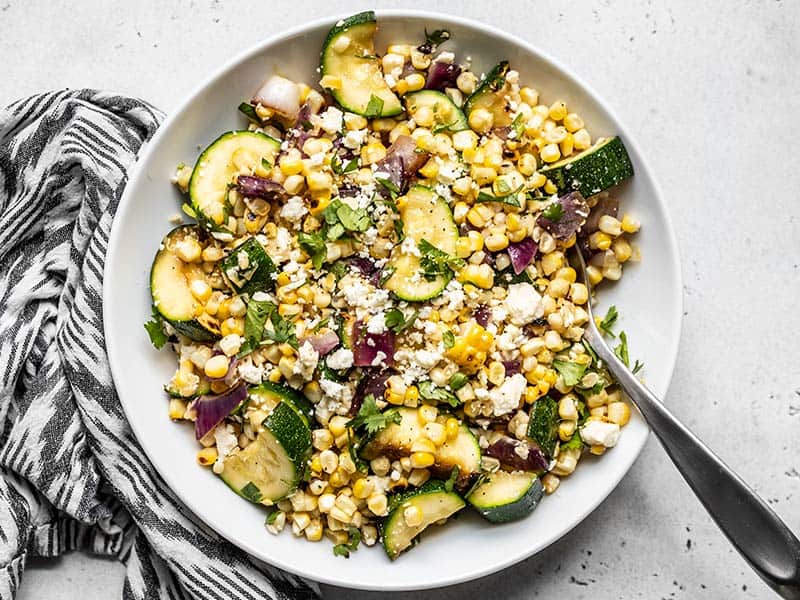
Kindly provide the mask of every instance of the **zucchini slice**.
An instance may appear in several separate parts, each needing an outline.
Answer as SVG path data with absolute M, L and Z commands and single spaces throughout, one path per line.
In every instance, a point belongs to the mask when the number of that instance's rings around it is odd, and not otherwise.
M 400 210 L 400 214 L 406 234 L 406 239 L 403 244 L 396 246 L 389 261 L 389 266 L 394 269 L 391 276 L 382 287 L 393 292 L 398 298 L 408 301 L 423 301 L 438 296 L 450 280 L 442 275 L 432 280 L 425 279 L 420 272 L 420 256 L 402 251 L 406 243 L 413 242 L 414 250 L 423 238 L 440 250 L 450 255 L 455 255 L 458 230 L 447 202 L 427 187 L 416 185 L 411 187 Z
M 536 442 L 548 457 L 553 457 L 555 453 L 555 449 L 558 438 L 558 424 L 559 420 L 558 405 L 556 401 L 548 396 L 544 396 L 536 400 L 530 414 L 527 436 Z
M 291 402 L 283 398 L 272 410 L 262 423 L 263 429 L 254 440 L 244 449 L 232 452 L 224 460 L 224 467 L 220 476 L 226 484 L 238 494 L 252 502 L 269 506 L 292 493 L 302 479 L 312 447 L 312 439 L 307 417 Z M 279 394 L 285 393 L 280 389 Z
M 198 342 L 212 342 L 220 337 L 218 322 L 201 310 L 201 306 L 191 293 L 190 285 L 193 280 L 207 280 L 200 263 L 186 263 L 178 257 L 177 249 L 181 243 L 200 243 L 200 231 L 197 226 L 185 225 L 174 229 L 165 236 L 152 264 L 150 276 L 150 286 L 153 305 L 162 317 L 171 324 L 178 333 Z
M 313 420 L 314 409 L 312 404 L 304 395 L 290 387 L 270 382 L 263 382 L 258 386 L 251 388 L 248 393 L 251 400 L 271 410 L 281 402 L 285 402 L 291 405 L 302 418 L 309 427 Z
M 467 117 L 476 109 L 481 108 L 488 110 L 493 116 L 493 127 L 505 127 L 512 123 L 511 113 L 507 105 L 506 97 L 510 88 L 505 76 L 509 69 L 509 61 L 502 61 L 489 72 L 474 93 L 464 103 L 463 111 Z
M 535 473 L 522 471 L 508 472 L 500 470 L 489 475 L 488 479 L 473 490 L 466 499 L 477 511 L 480 515 L 490 522 L 495 523 L 505 523 L 522 518 L 534 510 L 543 496 L 543 485 Z
M 250 238 L 237 247 L 221 263 L 222 271 L 229 285 L 238 294 L 252 294 L 257 291 L 263 291 L 272 290 L 276 284 L 273 278 L 277 276 L 277 268 L 260 243 L 254 238 Z
M 539 172 L 548 177 L 558 188 L 559 193 L 565 193 L 577 190 L 585 197 L 599 193 L 618 184 L 634 175 L 633 167 L 628 154 L 622 141 L 618 136 L 599 140 L 595 145 L 575 156 L 570 157 L 541 168 Z
M 459 495 L 452 491 L 448 492 L 444 482 L 436 480 L 430 480 L 419 488 L 390 496 L 389 501 L 389 514 L 383 522 L 381 528 L 384 548 L 390 559 L 394 560 L 405 550 L 411 546 L 415 538 L 430 525 L 445 520 L 464 507 L 466 503 Z M 421 519 L 412 520 L 410 525 L 406 518 L 406 510 L 412 507 L 418 509 L 421 514 Z
M 481 453 L 478 441 L 466 425 L 462 424 L 455 440 L 446 442 L 436 450 L 434 466 L 429 467 L 434 475 L 443 478 L 448 478 L 454 467 L 458 466 L 459 472 L 455 484 L 458 489 L 466 489 L 476 478 L 481 466 Z M 401 407 L 398 411 L 401 416 L 401 423 L 391 423 L 377 434 L 365 447 L 363 453 L 364 458 L 371 459 L 381 455 L 396 459 L 411 455 L 411 448 L 414 441 L 422 435 L 422 428 L 415 409 Z M 446 421 L 447 415 L 440 415 L 436 420 L 442 424 Z
M 404 95 L 406 109 L 410 117 L 414 118 L 415 113 L 422 107 L 427 107 L 432 111 L 434 118 L 434 124 L 431 130 L 435 133 L 444 131 L 452 133 L 468 129 L 469 127 L 466 117 L 459 107 L 444 93 L 433 90 L 423 90 Z
M 252 131 L 242 130 L 224 133 L 207 147 L 198 158 L 191 176 L 188 189 L 192 207 L 200 223 L 210 229 L 225 227 L 231 208 L 228 198 L 228 190 L 243 169 L 247 169 L 251 172 L 264 160 L 272 163 L 280 150 L 280 142 L 265 134 Z
M 379 59 L 375 54 L 374 43 L 374 36 L 377 26 L 374 11 L 366 11 L 350 17 L 337 23 L 329 32 L 322 48 L 321 57 L 321 75 L 333 80 L 337 83 L 328 88 L 337 102 L 348 111 L 371 118 L 396 116 L 403 111 L 403 105 L 384 80 Z

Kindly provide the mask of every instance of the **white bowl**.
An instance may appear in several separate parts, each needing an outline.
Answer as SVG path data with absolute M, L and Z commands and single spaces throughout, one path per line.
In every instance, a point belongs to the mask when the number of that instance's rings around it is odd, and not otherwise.
M 111 235 L 105 269 L 104 296 L 105 332 L 112 373 L 127 417 L 147 455 L 166 482 L 194 513 L 226 538 L 262 560 L 310 579 L 345 587 L 387 590 L 421 589 L 458 583 L 500 570 L 548 546 L 583 520 L 615 487 L 639 455 L 649 431 L 637 413 L 631 420 L 617 447 L 598 460 L 585 458 L 575 472 L 527 518 L 511 524 L 491 526 L 466 510 L 447 526 L 426 531 L 421 544 L 391 564 L 380 548 L 362 548 L 347 561 L 333 556 L 329 542 L 311 543 L 287 533 L 271 536 L 263 527 L 264 511 L 233 494 L 217 477 L 194 462 L 197 448 L 192 428 L 169 421 L 162 386 L 174 372 L 175 360 L 170 351 L 155 352 L 141 326 L 150 316 L 148 276 L 152 258 L 182 199 L 169 181 L 179 161 L 193 162 L 199 151 L 223 131 L 246 126 L 236 109 L 273 72 L 315 84 L 319 49 L 326 33 L 337 18 L 327 18 L 274 37 L 233 60 L 204 82 L 161 127 L 141 157 L 122 198 Z M 424 31 L 444 27 L 453 33 L 448 46 L 461 59 L 469 55 L 478 75 L 505 58 L 520 72 L 520 79 L 538 89 L 545 103 L 561 99 L 583 117 L 593 136 L 618 134 L 624 139 L 637 175 L 620 190 L 623 208 L 635 214 L 644 225 L 637 239 L 644 262 L 626 265 L 624 279 L 601 290 L 603 305 L 617 304 L 630 342 L 631 356 L 644 360 L 647 383 L 662 397 L 666 392 L 677 354 L 682 309 L 679 258 L 665 203 L 636 143 L 605 103 L 567 68 L 521 40 L 477 22 L 419 11 L 379 11 L 378 49 L 383 49 L 390 40 L 418 43 Z

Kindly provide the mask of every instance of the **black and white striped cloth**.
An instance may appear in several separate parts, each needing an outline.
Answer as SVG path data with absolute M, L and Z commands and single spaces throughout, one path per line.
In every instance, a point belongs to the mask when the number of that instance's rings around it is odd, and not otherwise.
M 104 258 L 112 220 L 130 167 L 141 144 L 155 132 L 162 114 L 143 101 L 91 90 L 65 90 L 20 100 L 0 112 L 0 599 L 14 599 L 28 556 L 53 556 L 75 550 L 116 557 L 128 566 L 122 596 L 127 599 L 291 599 L 319 597 L 309 584 L 249 557 L 206 527 L 172 494 L 145 457 L 127 423 L 113 387 L 103 340 L 101 295 Z

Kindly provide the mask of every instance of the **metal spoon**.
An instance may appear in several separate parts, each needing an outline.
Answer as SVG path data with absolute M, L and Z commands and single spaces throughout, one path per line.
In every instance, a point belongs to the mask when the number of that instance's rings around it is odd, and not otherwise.
M 578 276 L 588 288 L 590 300 L 586 307 L 590 317 L 583 336 L 638 409 L 676 466 L 711 516 L 732 544 L 764 581 L 782 598 L 800 600 L 800 541 L 768 505 L 733 471 L 668 410 L 656 396 L 632 373 L 607 344 L 595 322 L 591 306 L 592 291 L 583 257 L 576 245 L 574 253 Z

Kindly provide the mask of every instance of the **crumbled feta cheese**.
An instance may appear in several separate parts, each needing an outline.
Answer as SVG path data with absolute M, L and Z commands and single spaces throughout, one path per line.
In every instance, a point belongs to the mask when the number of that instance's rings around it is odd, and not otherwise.
M 298 351 L 298 359 L 295 364 L 293 369 L 293 373 L 301 376 L 304 380 L 308 380 L 312 379 L 315 370 L 319 359 L 319 353 L 313 347 L 310 342 L 306 341 L 300 347 Z
M 527 386 L 527 382 L 524 376 L 518 373 L 507 379 L 499 386 L 492 389 L 489 393 L 489 398 L 493 405 L 493 412 L 495 416 L 501 416 L 517 409 L 519 405 L 521 398 Z
M 346 415 L 351 406 L 353 394 L 353 390 L 348 386 L 324 378 L 319 380 L 320 387 L 324 395 L 315 406 L 315 416 L 320 423 L 326 424 L 332 415 L 337 414 Z
M 217 462 L 221 463 L 224 459 L 238 444 L 237 437 L 224 426 L 221 424 L 214 429 L 214 437 L 218 454 Z
M 347 369 L 353 365 L 353 355 L 352 351 L 346 348 L 340 348 L 326 357 L 326 362 L 329 367 L 336 370 Z
M 447 285 L 442 296 L 447 302 L 447 308 L 452 311 L 459 312 L 463 309 L 466 299 L 466 295 L 463 290 L 462 284 L 453 278 Z
M 524 334 L 519 328 L 512 324 L 507 324 L 504 329 L 502 334 L 496 338 L 497 348 L 502 351 L 511 351 L 518 350 L 519 346 L 524 342 Z
M 274 303 L 275 299 L 272 295 L 266 292 L 261 291 L 257 291 L 253 294 L 252 299 L 258 302 L 262 302 L 269 301 Z
M 579 430 L 581 438 L 587 445 L 600 445 L 609 448 L 617 444 L 620 434 L 620 428 L 618 424 L 594 420 L 590 420 Z
M 367 329 L 368 333 L 373 334 L 380 334 L 386 331 L 385 316 L 385 312 L 378 312 L 369 319 L 367 323 Z
M 434 62 L 451 63 L 455 60 L 455 53 L 448 51 L 443 51 L 435 58 Z
M 421 253 L 417 245 L 417 242 L 411 237 L 406 237 L 401 244 L 401 251 L 403 254 L 415 256 L 420 257 Z
M 297 222 L 301 220 L 304 215 L 308 212 L 300 196 L 291 196 L 283 206 L 279 215 L 283 218 L 293 222 Z
M 378 351 L 375 357 L 371 363 L 371 366 L 384 366 L 384 362 L 387 357 L 386 353 L 382 351 Z
M 341 131 L 343 124 L 343 112 L 335 107 L 331 107 L 321 114 L 321 120 L 320 125 L 324 131 L 330 135 L 334 135 Z
M 414 354 L 414 360 L 421 366 L 429 370 L 436 366 L 442 359 L 442 353 L 438 351 L 422 350 L 417 350 Z
M 239 350 L 244 340 L 243 338 L 236 334 L 230 334 L 223 337 L 219 340 L 219 347 L 225 355 L 229 357 L 235 355 Z
M 264 375 L 264 367 L 256 365 L 249 359 L 245 359 L 239 363 L 237 368 L 240 376 L 247 382 L 256 385 L 262 383 Z
M 367 129 L 363 129 L 359 130 L 350 130 L 345 135 L 342 142 L 345 147 L 355 150 L 359 149 L 364 143 L 367 133 Z
M 526 283 L 516 283 L 508 286 L 508 292 L 504 305 L 510 316 L 512 322 L 516 325 L 525 325 L 543 316 L 544 312 L 541 296 L 532 284 Z

